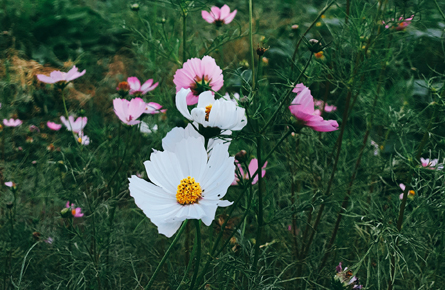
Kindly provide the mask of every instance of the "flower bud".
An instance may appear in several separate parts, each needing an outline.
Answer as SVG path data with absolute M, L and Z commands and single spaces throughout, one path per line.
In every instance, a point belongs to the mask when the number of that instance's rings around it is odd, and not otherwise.
M 316 53 L 322 51 L 323 47 L 320 41 L 319 41 L 315 39 L 310 39 L 308 42 L 308 48 L 311 52 Z
M 68 218 L 72 217 L 71 209 L 69 208 L 63 208 L 60 213 L 61 213 L 62 218 Z
M 247 161 L 247 152 L 244 150 L 242 150 L 237 153 L 236 152 L 235 158 L 238 162 L 242 163 L 246 161 Z
M 135 3 L 134 4 L 130 4 L 130 9 L 133 11 L 137 11 L 135 12 L 139 11 L 140 7 L 139 4 Z

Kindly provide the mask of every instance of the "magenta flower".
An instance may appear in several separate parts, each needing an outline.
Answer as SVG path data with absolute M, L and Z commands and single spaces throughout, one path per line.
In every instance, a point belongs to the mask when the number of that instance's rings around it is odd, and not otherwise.
M 82 217 L 84 215 L 81 211 L 81 208 L 80 207 L 74 208 L 75 205 L 72 203 L 71 202 L 71 206 L 69 201 L 67 201 L 66 206 L 67 209 L 68 207 L 71 211 L 72 216 L 75 217 Z
M 135 125 L 141 122 L 135 119 L 139 118 L 145 111 L 146 109 L 146 103 L 140 98 L 135 98 L 130 101 L 123 99 L 117 99 L 119 98 L 113 100 L 113 104 L 115 113 L 121 121 L 128 125 Z
M 62 125 L 60 124 L 59 124 L 52 122 L 48 121 L 47 124 L 48 128 L 52 130 L 57 131 L 61 129 Z
M 211 11 L 210 13 L 206 11 L 202 11 L 202 18 L 209 23 L 214 23 L 219 27 L 223 25 L 221 24 L 229 24 L 234 18 L 238 10 L 234 10 L 231 14 L 229 6 L 225 5 L 220 8 L 222 9 L 215 6 L 211 7 Z
M 66 126 L 68 131 L 74 131 L 72 132 L 77 133 L 81 132 L 86 125 L 88 120 L 87 117 L 78 117 L 74 122 L 74 116 L 69 116 L 67 121 L 64 116 L 61 116 L 60 118 L 62 123 Z
M 254 158 L 249 164 L 248 169 L 251 177 L 252 176 L 253 176 L 258 169 L 258 160 Z M 249 178 L 249 174 L 244 172 L 240 163 L 236 162 L 236 164 L 238 167 L 240 173 L 244 180 L 248 180 Z M 262 177 L 264 177 L 266 173 L 265 169 L 267 165 L 267 161 L 266 161 L 261 170 Z M 237 174 L 235 172 L 235 178 L 231 185 L 237 185 L 239 181 Z M 256 184 L 258 181 L 258 175 L 256 175 L 253 180 L 251 184 Z
M 183 68 L 176 71 L 173 82 L 176 86 L 176 92 L 178 93 L 182 88 L 187 89 L 191 88 L 191 92 L 187 96 L 187 105 L 193 105 L 198 103 L 198 97 L 202 92 L 210 90 L 217 91 L 222 87 L 224 83 L 222 71 L 213 58 L 209 56 L 205 56 L 201 59 L 193 58 L 184 63 Z
M 161 112 L 162 105 L 158 104 L 159 103 L 149 102 L 151 103 L 146 103 L 146 107 L 144 113 L 147 114 L 157 114 Z
M 12 119 L 7 120 L 9 119 L 3 119 L 3 124 L 8 127 L 16 127 L 21 125 L 22 123 L 22 121 L 18 119 L 14 120 L 16 119 L 10 118 Z
M 128 84 L 130 88 L 129 94 L 132 95 L 144 95 L 148 92 L 153 90 L 158 86 L 158 82 L 157 81 L 154 85 L 153 83 L 153 79 L 151 79 L 147 80 L 141 87 L 141 83 L 137 77 L 129 77 L 127 80 Z
M 49 77 L 45 75 L 39 74 L 37 76 L 38 80 L 45 83 L 51 84 L 61 82 L 69 82 L 75 79 L 84 75 L 86 71 L 86 70 L 81 71 L 79 74 L 77 66 L 73 66 L 73 68 L 66 73 L 64 72 L 59 71 L 55 71 L 51 72 Z
M 337 121 L 333 120 L 325 120 L 319 115 L 319 111 L 314 110 L 314 101 L 310 91 L 307 87 L 302 84 L 297 84 L 293 91 L 298 94 L 297 95 L 289 107 L 290 111 L 300 122 L 316 131 L 323 132 L 327 132 L 334 131 L 338 129 L 338 125 Z
M 390 20 L 392 21 L 388 24 L 384 22 L 386 21 L 382 21 L 382 24 L 384 24 L 386 29 L 393 28 L 398 31 L 401 31 L 411 24 L 412 18 L 413 20 L 414 15 L 410 15 L 412 16 L 409 18 L 404 19 L 404 18 L 402 15 L 396 23 L 394 20 L 394 18 Z

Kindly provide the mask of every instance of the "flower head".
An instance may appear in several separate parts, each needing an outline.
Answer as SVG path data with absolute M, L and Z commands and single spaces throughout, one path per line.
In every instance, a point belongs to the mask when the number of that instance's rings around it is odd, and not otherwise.
M 60 124 L 59 124 L 52 122 L 48 121 L 47 124 L 48 128 L 52 130 L 57 131 L 61 129 L 62 125 Z
M 123 99 L 117 99 L 119 98 L 113 100 L 113 104 L 115 113 L 121 121 L 128 125 L 133 125 L 141 123 L 139 120 L 135 120 L 143 114 L 146 109 L 146 105 L 144 101 L 140 98 L 135 98 L 130 101 Z
M 3 124 L 8 127 L 16 127 L 21 125 L 22 123 L 22 121 L 18 119 L 16 119 L 11 118 L 11 119 L 7 120 L 9 119 L 3 119 Z
M 73 217 L 82 217 L 84 215 L 81 211 L 81 208 L 79 207 L 75 208 L 75 206 L 72 202 L 71 204 L 71 206 L 69 201 L 68 200 L 66 204 L 66 208 L 68 208 L 70 210 Z
M 84 75 L 86 71 L 86 70 L 81 71 L 83 72 L 78 72 L 78 68 L 76 66 L 72 66 L 74 67 L 69 71 L 67 73 L 59 71 L 55 71 L 51 72 L 49 77 L 45 75 L 39 74 L 37 76 L 38 80 L 45 83 L 51 84 L 60 82 L 64 82 L 66 83 Z
M 17 184 L 11 181 L 3 183 L 8 187 L 13 188 L 11 189 L 16 189 Z
M 314 101 L 310 91 L 307 87 L 302 84 L 297 84 L 293 91 L 298 94 L 297 95 L 289 107 L 290 111 L 300 122 L 316 131 L 323 132 L 327 132 L 334 131 L 338 129 L 338 125 L 337 121 L 333 120 L 324 120 L 320 115 L 319 117 L 320 112 L 318 110 L 314 110 Z
M 183 68 L 177 70 L 174 76 L 174 80 L 173 81 L 176 86 L 176 90 L 177 94 L 182 88 L 191 89 L 187 96 L 187 105 L 193 105 L 197 103 L 199 95 L 203 92 L 211 90 L 218 91 L 222 87 L 224 83 L 222 71 L 213 58 L 209 56 L 205 56 L 201 59 L 193 58 L 184 63 Z
M 239 172 L 243 179 L 248 180 L 250 174 L 250 177 L 252 177 L 258 169 L 258 160 L 255 158 L 250 161 L 248 168 L 249 174 L 244 172 L 240 163 L 236 162 Z M 261 172 L 262 177 L 264 177 L 266 173 L 265 169 L 267 165 L 267 161 L 266 161 L 263 166 Z M 235 172 L 235 179 L 232 183 L 231 185 L 237 185 L 239 181 L 238 176 Z M 252 184 L 256 184 L 258 181 L 258 175 L 257 175 L 252 179 Z
M 218 206 L 228 206 L 233 203 L 222 199 L 225 195 L 233 179 L 234 167 L 234 158 L 229 156 L 226 146 L 217 145 L 212 149 L 212 154 L 209 159 L 202 139 L 193 137 L 182 138 L 178 143 L 164 145 L 164 151 L 156 151 L 151 154 L 149 161 L 144 162 L 147 174 L 152 183 L 146 181 L 135 176 L 130 177 L 129 190 L 137 205 L 144 213 L 158 228 L 158 232 L 170 238 L 178 229 L 183 221 L 187 219 L 201 219 L 205 225 L 209 226 L 213 220 Z M 165 148 L 173 148 L 172 152 Z
M 194 121 L 205 127 L 209 127 L 218 128 L 222 130 L 240 130 L 247 124 L 247 120 L 245 116 L 245 109 L 240 107 L 233 101 L 221 99 L 215 100 L 213 95 L 209 90 L 200 94 L 197 106 L 189 112 L 186 100 L 190 92 L 190 89 L 181 89 L 176 95 L 176 105 L 181 114 L 189 120 Z
M 161 112 L 162 105 L 152 102 L 148 102 L 150 103 L 146 103 L 146 107 L 144 113 L 147 114 L 157 114 Z M 164 111 L 163 109 L 162 111 Z
M 210 13 L 206 11 L 202 11 L 202 18 L 209 23 L 214 23 L 219 27 L 223 25 L 224 24 L 229 24 L 234 18 L 237 12 L 237 10 L 230 12 L 230 7 L 226 5 L 222 5 L 221 9 L 215 6 L 211 7 L 211 9 Z
M 77 141 L 82 145 L 85 145 L 86 146 L 90 144 L 90 139 L 86 134 L 85 136 L 82 130 L 81 132 L 79 132 L 76 136 Z
M 400 194 L 399 197 L 400 200 L 403 200 L 403 193 L 405 191 L 406 187 L 403 183 L 400 183 L 399 186 L 403 192 Z M 409 190 L 408 193 L 408 198 L 413 199 L 415 195 L 415 191 L 413 190 Z
M 420 158 L 421 164 L 422 167 L 433 170 L 436 169 L 436 165 L 438 170 L 441 170 L 445 167 L 441 164 L 438 164 L 439 159 L 434 159 L 430 160 L 429 158 L 423 159 L 425 158 Z
M 349 286 L 349 289 L 361 289 L 364 287 L 361 285 L 359 285 L 359 279 L 355 276 L 353 276 L 353 272 L 349 270 L 348 271 L 348 267 L 345 267 L 343 270 L 341 261 L 337 267 L 336 265 L 336 274 L 334 277 L 334 281 L 338 281 L 336 282 L 339 283 L 344 287 L 348 287 Z
M 78 117 L 74 122 L 74 115 L 73 117 L 72 115 L 68 117 L 68 120 L 63 116 L 60 117 L 61 122 L 64 124 L 68 131 L 74 131 L 72 132 L 77 133 L 81 132 L 86 125 L 88 120 L 87 117 Z
M 132 95 L 144 95 L 148 92 L 153 90 L 158 86 L 158 82 L 157 81 L 154 85 L 153 83 L 153 79 L 148 79 L 141 87 L 141 83 L 137 77 L 129 77 L 127 80 L 130 89 L 129 94 Z
M 403 30 L 410 25 L 412 20 L 414 17 L 414 15 L 411 15 L 411 17 L 406 19 L 402 16 L 399 18 L 397 22 L 392 17 L 391 22 L 387 23 L 384 21 L 382 21 L 382 24 L 384 24 L 386 29 L 393 28 L 398 31 L 402 31 Z

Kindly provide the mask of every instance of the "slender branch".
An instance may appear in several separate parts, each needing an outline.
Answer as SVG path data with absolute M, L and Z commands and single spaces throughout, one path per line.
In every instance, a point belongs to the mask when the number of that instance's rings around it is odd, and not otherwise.
M 254 60 L 255 62 L 254 55 L 253 36 L 253 28 L 252 24 L 253 18 L 253 5 L 252 0 L 249 0 L 249 34 L 250 42 L 251 58 L 251 62 L 252 82 L 252 92 L 256 91 L 255 90 L 256 85 L 255 84 L 255 76 L 254 71 L 255 73 L 254 66 Z
M 262 137 L 260 134 L 257 139 L 257 148 L 258 170 L 259 170 L 258 177 L 258 226 L 255 244 L 254 257 L 252 269 L 255 273 L 259 257 L 259 246 L 261 242 L 262 235 L 262 231 L 264 226 L 263 213 L 263 201 L 262 178 L 261 169 L 260 165 L 262 165 L 261 151 L 262 141 Z
M 445 15 L 439 6 L 437 2 L 437 0 L 434 0 L 434 2 L 439 12 L 444 20 L 445 20 Z
M 198 273 L 200 263 L 201 255 L 201 232 L 200 225 L 201 221 L 199 220 L 194 220 L 194 222 L 196 229 L 196 238 L 195 242 L 197 246 L 196 259 L 195 267 L 194 269 L 194 273 L 191 284 L 190 289 L 194 289 L 194 287 Z

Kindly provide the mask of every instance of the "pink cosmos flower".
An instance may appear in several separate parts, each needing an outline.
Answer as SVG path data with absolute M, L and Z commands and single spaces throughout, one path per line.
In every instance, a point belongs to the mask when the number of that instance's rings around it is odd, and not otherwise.
M 327 132 L 334 131 L 338 129 L 338 125 L 337 121 L 333 120 L 324 120 L 320 115 L 319 111 L 314 110 L 314 101 L 310 91 L 307 87 L 302 84 L 297 84 L 293 91 L 298 94 L 297 95 L 289 107 L 290 111 L 300 122 L 316 131 L 323 132 Z
M 248 169 L 251 177 L 254 175 L 258 168 L 258 160 L 254 157 L 249 164 Z M 241 175 L 245 180 L 249 179 L 249 174 L 244 172 L 240 163 L 236 162 L 236 164 L 238 167 L 239 171 Z M 266 161 L 261 170 L 262 177 L 264 177 L 266 173 L 265 169 L 267 165 L 267 161 Z M 235 172 L 235 178 L 231 185 L 237 185 L 239 181 L 237 174 Z M 256 175 L 253 180 L 251 184 L 256 184 L 258 181 L 258 175 Z
M 71 211 L 71 215 L 72 213 L 73 217 L 82 217 L 84 215 L 81 211 L 81 208 L 80 207 L 74 208 L 75 205 L 72 203 L 71 202 L 71 206 L 69 201 L 67 201 L 66 206 L 67 209 L 68 207 Z
M 190 88 L 191 92 L 187 96 L 187 105 L 193 105 L 198 103 L 198 97 L 202 92 L 211 90 L 218 91 L 222 87 L 224 83 L 222 71 L 213 58 L 209 56 L 205 56 L 201 59 L 193 58 L 184 63 L 183 68 L 176 71 L 173 82 L 176 86 L 176 92 L 178 93 L 182 88 L 186 89 Z
M 117 99 L 119 98 L 113 100 L 113 104 L 115 113 L 121 121 L 128 125 L 135 125 L 141 122 L 135 119 L 139 118 L 145 111 L 146 109 L 146 103 L 140 98 L 135 98 L 130 101 L 123 99 Z
M 214 23 L 219 27 L 223 25 L 221 24 L 229 24 L 234 18 L 238 10 L 234 10 L 231 14 L 229 6 L 225 5 L 220 8 L 222 9 L 215 6 L 211 7 L 211 11 L 210 13 L 206 11 L 202 11 L 202 18 L 209 23 Z
M 59 71 L 55 71 L 51 72 L 49 77 L 45 75 L 41 74 L 37 75 L 38 80 L 45 83 L 51 84 L 59 82 L 69 82 L 75 79 L 84 75 L 86 71 L 86 70 L 81 71 L 83 72 L 78 72 L 78 68 L 76 66 L 72 66 L 74 67 L 66 73 L 64 72 Z
M 14 120 L 16 119 L 10 118 L 12 119 L 7 120 L 9 119 L 3 119 L 3 124 L 8 127 L 16 127 L 21 125 L 22 123 L 22 121 L 18 119 Z
M 432 169 L 432 170 L 436 169 L 436 164 L 438 170 L 441 170 L 445 167 L 441 164 L 437 165 L 439 164 L 438 163 L 439 160 L 437 159 L 430 160 L 429 158 L 423 159 L 425 158 L 420 158 L 422 167 L 424 167 L 428 169 Z
M 62 125 L 60 124 L 59 124 L 52 122 L 48 121 L 47 124 L 48 128 L 52 130 L 57 131 L 61 129 Z
M 150 103 L 146 103 L 146 107 L 144 113 L 147 114 L 157 114 L 161 112 L 162 105 L 152 102 L 148 102 Z M 163 109 L 162 111 L 164 111 Z
M 323 109 L 323 105 L 324 107 L 324 111 L 329 113 L 337 110 L 337 107 L 333 105 L 329 105 L 327 104 L 324 106 L 324 102 L 320 100 L 315 100 L 314 98 L 314 102 L 315 106 L 319 107 L 321 111 Z
M 158 86 L 158 82 L 157 81 L 154 85 L 153 83 L 153 79 L 148 79 L 141 87 L 141 83 L 137 77 L 129 77 L 127 80 L 128 84 L 130 88 L 129 94 L 132 95 L 144 95 L 148 92 L 153 90 Z
M 414 17 L 414 15 L 410 15 L 412 16 L 409 18 L 404 19 L 404 18 L 402 15 L 399 19 L 397 23 L 394 23 L 394 18 L 392 19 L 391 20 L 392 23 L 385 23 L 385 21 L 382 21 L 382 24 L 384 24 L 386 29 L 393 28 L 395 28 L 395 30 L 400 31 L 404 30 L 406 27 L 410 25 L 412 20 Z
M 62 123 L 66 126 L 68 131 L 74 131 L 72 132 L 77 133 L 81 132 L 86 125 L 88 120 L 87 117 L 78 117 L 74 122 L 74 116 L 69 116 L 67 121 L 64 116 L 61 116 L 60 118 Z
M 409 190 L 408 194 L 408 198 L 413 199 L 415 195 L 415 191 L 413 190 Z M 402 191 L 406 191 L 405 190 L 406 186 L 402 183 L 400 183 L 399 186 L 400 187 Z M 403 198 L 403 192 L 402 193 L 399 195 L 399 199 L 402 200 Z

